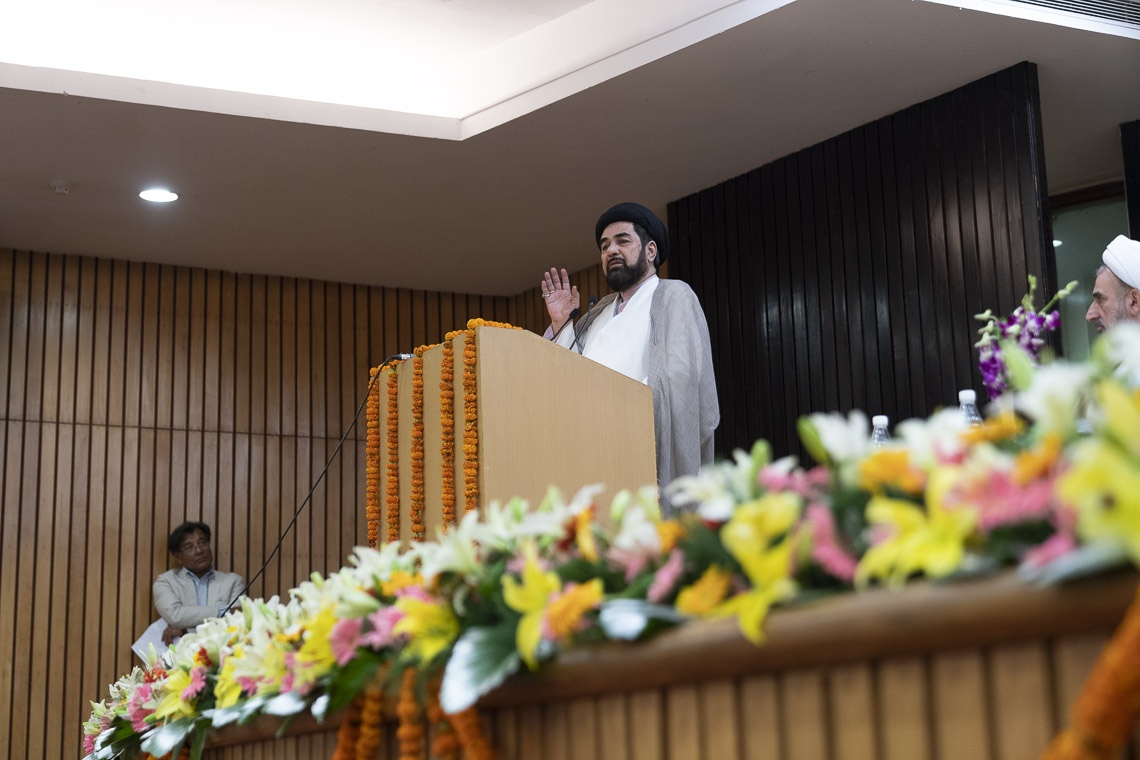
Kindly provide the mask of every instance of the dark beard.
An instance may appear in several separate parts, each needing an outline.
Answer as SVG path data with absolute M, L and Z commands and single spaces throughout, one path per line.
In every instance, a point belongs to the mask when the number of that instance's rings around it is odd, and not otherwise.
M 643 246 L 638 258 L 632 267 L 626 265 L 624 261 L 616 263 L 608 268 L 605 274 L 605 278 L 608 285 L 615 292 L 623 292 L 644 278 L 649 269 L 649 263 Z

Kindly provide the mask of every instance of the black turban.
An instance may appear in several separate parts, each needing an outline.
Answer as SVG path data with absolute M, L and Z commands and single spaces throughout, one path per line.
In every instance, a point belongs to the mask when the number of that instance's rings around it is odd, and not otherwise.
M 627 222 L 635 224 L 643 228 L 657 245 L 657 254 L 655 266 L 659 266 L 666 261 L 669 251 L 669 242 L 666 227 L 658 217 L 649 209 L 639 204 L 625 201 L 614 206 L 602 214 L 597 222 L 595 232 L 596 244 L 600 246 L 602 235 L 607 226 L 619 222 Z

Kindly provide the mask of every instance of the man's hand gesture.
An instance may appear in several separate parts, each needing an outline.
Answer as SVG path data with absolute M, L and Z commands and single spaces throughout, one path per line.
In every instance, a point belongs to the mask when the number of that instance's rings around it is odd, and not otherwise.
M 553 268 L 544 274 L 541 285 L 543 297 L 550 317 L 553 330 L 557 332 L 569 318 L 570 312 L 579 307 L 580 299 L 578 290 L 576 286 L 571 287 L 567 269 L 558 270 Z

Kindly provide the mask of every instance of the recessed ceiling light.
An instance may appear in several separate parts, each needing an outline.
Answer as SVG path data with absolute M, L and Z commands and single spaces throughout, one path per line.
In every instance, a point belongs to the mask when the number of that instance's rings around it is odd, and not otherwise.
M 1053 241 L 1053 245 L 1054 247 L 1058 247 L 1062 245 L 1062 241 L 1058 239 L 1054 239 Z
M 164 188 L 149 188 L 139 193 L 139 197 L 150 202 L 161 203 L 168 203 L 178 199 L 179 195 Z

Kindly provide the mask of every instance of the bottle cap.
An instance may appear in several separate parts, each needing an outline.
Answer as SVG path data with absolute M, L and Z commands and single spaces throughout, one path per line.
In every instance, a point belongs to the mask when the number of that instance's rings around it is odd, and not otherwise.
M 872 425 L 875 427 L 886 427 L 889 422 L 888 416 L 884 415 L 877 415 L 872 417 Z
M 960 404 L 976 404 L 976 392 L 971 389 L 959 390 L 958 398 Z

